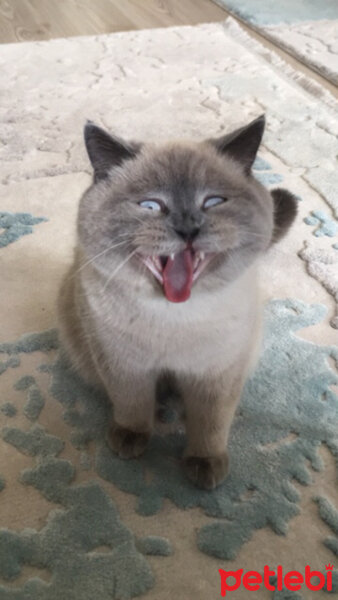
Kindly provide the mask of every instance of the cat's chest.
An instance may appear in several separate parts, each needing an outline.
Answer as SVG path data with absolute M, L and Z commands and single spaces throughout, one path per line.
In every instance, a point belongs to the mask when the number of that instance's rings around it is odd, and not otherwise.
M 239 305 L 225 306 L 220 304 L 219 306 L 212 306 L 209 311 L 205 306 L 202 315 L 196 314 L 186 319 L 180 319 L 167 322 L 167 327 L 158 330 L 158 346 L 161 350 L 163 358 L 167 368 L 177 370 L 187 370 L 200 373 L 211 368 L 224 368 L 231 364 L 237 356 L 241 353 L 243 346 L 247 343 L 253 321 L 250 308 L 244 304 Z
M 129 367 L 149 369 L 165 369 L 200 373 L 211 368 L 225 368 L 231 364 L 242 351 L 243 347 L 248 343 L 254 323 L 255 303 L 252 296 L 250 302 L 241 294 L 234 293 L 210 297 L 195 298 L 181 305 L 172 304 L 162 300 L 151 302 L 133 299 L 122 302 L 117 298 L 91 298 L 90 304 L 95 324 L 95 329 L 108 354 Z
M 168 323 L 166 327 L 159 327 L 152 337 L 152 346 L 164 368 L 177 371 L 187 371 L 201 373 L 210 368 L 225 367 L 232 362 L 234 355 L 234 345 L 241 346 L 242 342 L 237 338 L 241 330 L 238 319 L 235 314 L 228 317 L 222 311 L 216 320 L 214 315 L 210 315 L 210 319 L 192 321 L 188 322 Z

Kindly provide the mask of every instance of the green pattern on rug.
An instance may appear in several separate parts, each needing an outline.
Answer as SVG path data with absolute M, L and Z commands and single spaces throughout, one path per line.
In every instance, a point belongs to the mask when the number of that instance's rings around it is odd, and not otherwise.
M 72 443 L 80 451 L 83 468 L 91 464 L 85 447 L 93 440 L 96 447 L 95 470 L 100 477 L 137 497 L 136 510 L 143 515 L 151 515 L 161 510 L 163 498 L 168 498 L 182 509 L 201 507 L 214 521 L 198 530 L 197 541 L 199 550 L 220 559 L 232 559 L 258 528 L 269 527 L 277 534 L 287 534 L 288 522 L 297 513 L 300 496 L 292 483 L 293 478 L 304 485 L 311 485 L 311 471 L 324 468 L 317 451 L 323 442 L 337 459 L 338 398 L 329 387 L 338 383 L 338 378 L 327 362 L 329 356 L 338 363 L 338 348 L 317 346 L 296 336 L 294 332 L 323 320 L 326 307 L 288 299 L 272 301 L 266 308 L 266 328 L 262 357 L 255 373 L 246 386 L 232 431 L 230 446 L 231 472 L 225 483 L 211 493 L 193 488 L 183 473 L 181 459 L 184 443 L 184 435 L 154 436 L 143 457 L 124 462 L 114 455 L 104 441 L 112 407 L 108 398 L 85 385 L 70 369 L 62 353 L 50 364 L 44 362 L 38 369 L 51 375 L 50 393 L 63 405 L 65 422 L 72 427 Z M 118 597 L 129 598 L 153 586 L 153 578 L 142 554 L 170 555 L 171 549 L 167 541 L 149 536 L 137 541 L 120 521 L 113 503 L 97 482 L 71 487 L 75 469 L 70 462 L 56 458 L 63 448 L 63 442 L 36 423 L 26 433 L 15 427 L 4 427 L 2 438 L 20 451 L 37 458 L 36 467 L 22 472 L 21 482 L 35 487 L 47 499 L 62 504 L 63 510 L 52 512 L 46 526 L 39 532 L 16 533 L 5 530 L 0 536 L 0 574 L 9 579 L 17 577 L 24 563 L 48 569 L 53 575 L 50 584 L 36 579 L 29 580 L 15 596 L 6 587 L 0 587 L 1 598 L 22 600 L 33 596 L 37 599 L 59 599 L 66 590 L 74 589 L 74 597 L 92 598 L 98 578 L 105 582 L 102 598 Z M 57 332 L 53 330 L 38 334 L 25 335 L 14 343 L 0 345 L 0 352 L 16 355 L 22 352 L 47 351 L 57 348 Z M 337 514 L 325 498 L 318 499 L 321 518 L 337 533 Z M 32 375 L 26 375 L 15 382 L 15 388 L 23 393 L 43 394 Z M 337 538 L 328 538 L 324 543 L 333 553 L 337 551 Z M 102 544 L 110 547 L 109 553 L 92 552 Z M 283 592 L 275 592 L 274 600 L 284 600 Z M 150 484 L 145 477 L 145 471 L 152 474 Z M 126 576 L 132 569 L 134 578 Z
M 0 405 L 0 410 L 5 416 L 9 417 L 13 417 L 17 414 L 17 410 L 16 408 L 13 404 L 9 402 L 5 402 L 4 404 Z
M 254 175 L 257 180 L 261 183 L 266 186 L 274 185 L 282 182 L 284 178 L 281 174 L 271 172 L 272 166 L 265 160 L 258 156 L 255 161 L 253 165 Z
M 19 366 L 20 364 L 20 360 L 18 356 L 13 356 L 8 359 L 8 360 L 1 362 L 0 363 L 0 375 L 5 372 L 8 368 L 15 368 Z
M 311 216 L 304 218 L 304 222 L 308 225 L 317 227 L 313 232 L 313 236 L 320 237 L 324 236 L 333 237 L 338 234 L 338 224 L 337 220 L 330 218 L 328 214 L 324 211 L 319 210 L 311 211 Z
M 0 248 L 8 245 L 18 240 L 22 236 L 33 233 L 33 225 L 49 220 L 43 217 L 34 217 L 28 213 L 20 213 L 0 212 L 0 229 L 5 230 L 0 235 Z
M 49 571 L 52 577 L 48 583 L 37 577 L 32 578 L 26 582 L 22 588 L 13 589 L 0 585 L 1 600 L 60 600 L 68 597 L 71 589 L 72 597 L 90 600 L 97 597 L 97 590 L 100 589 L 100 600 L 110 600 L 114 598 L 127 599 L 143 593 L 153 586 L 154 580 L 149 566 L 142 554 L 136 549 L 134 537 L 121 521 L 113 502 L 98 484 L 94 482 L 84 485 L 70 486 L 75 471 L 70 462 L 54 458 L 49 458 L 38 464 L 35 469 L 25 471 L 22 476 L 22 481 L 39 489 L 45 497 L 61 504 L 62 508 L 52 512 L 45 527 L 38 531 L 26 530 L 20 534 L 6 530 L 0 531 L 0 574 L 4 579 L 13 580 L 20 574 L 23 565 L 29 565 Z M 106 551 L 102 551 L 101 546 L 105 546 Z
M 31 578 L 22 587 L 15 590 L 0 585 L 1 600 L 64 600 L 71 589 L 72 597 L 91 600 L 100 588 L 100 599 L 107 600 L 114 598 L 127 599 L 143 593 L 153 586 L 154 578 L 143 554 L 165 556 L 171 555 L 171 546 L 165 538 L 150 536 L 137 540 L 121 522 L 114 504 L 98 483 L 94 482 L 83 485 L 71 486 L 76 470 L 69 461 L 56 458 L 63 448 L 63 441 L 46 433 L 43 428 L 36 425 L 28 432 L 6 428 L 2 431 L 3 439 L 21 451 L 37 458 L 36 468 L 24 470 L 21 475 L 21 483 L 35 487 L 48 500 L 60 504 L 62 509 L 51 511 L 46 525 L 40 531 L 26 530 L 19 534 L 5 529 L 0 531 L 0 576 L 10 581 L 19 576 L 24 564 L 47 570 L 52 575 L 49 583 L 38 577 Z M 0 492 L 4 483 L 0 478 Z
M 319 497 L 315 499 L 318 503 L 320 516 L 324 521 L 331 529 L 335 536 L 325 539 L 324 544 L 338 557 L 338 511 L 328 500 L 324 498 Z M 336 458 L 338 464 L 338 452 Z M 338 580 L 337 582 L 337 588 L 338 586 Z

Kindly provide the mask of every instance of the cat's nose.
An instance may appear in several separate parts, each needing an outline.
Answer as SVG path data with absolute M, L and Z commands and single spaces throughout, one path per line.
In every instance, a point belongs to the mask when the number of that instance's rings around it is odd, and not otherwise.
M 196 226 L 195 227 L 189 228 L 175 228 L 175 232 L 176 232 L 178 236 L 179 236 L 184 239 L 183 240 L 187 242 L 191 242 L 196 238 L 200 231 L 200 227 Z

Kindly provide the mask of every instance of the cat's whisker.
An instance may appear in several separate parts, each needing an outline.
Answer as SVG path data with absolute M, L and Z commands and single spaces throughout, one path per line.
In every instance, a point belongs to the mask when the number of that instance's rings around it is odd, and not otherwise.
M 136 254 L 137 250 L 135 248 L 119 265 L 113 272 L 109 277 L 106 282 L 102 290 L 102 293 L 104 293 L 108 285 L 115 276 L 126 263 Z
M 146 273 L 148 270 L 146 266 L 142 261 L 138 261 L 139 263 L 138 268 L 138 272 L 142 275 L 146 274 Z
M 135 215 L 132 215 L 130 218 L 139 222 L 143 225 L 147 225 L 147 221 L 145 219 L 141 219 L 141 218 Z
M 81 271 L 87 266 L 92 263 L 98 258 L 103 255 L 112 250 L 128 243 L 128 239 L 113 245 L 107 248 L 90 259 L 84 263 L 73 273 L 72 278 L 79 272 Z
M 238 263 L 237 265 L 235 260 L 230 249 L 223 253 L 225 254 L 226 258 L 228 258 L 230 262 L 236 271 L 238 270 Z
M 244 234 L 249 235 L 252 237 L 263 239 L 261 238 L 266 239 L 266 235 L 265 234 L 261 234 L 254 232 L 253 232 L 249 230 L 240 229 L 240 232 Z

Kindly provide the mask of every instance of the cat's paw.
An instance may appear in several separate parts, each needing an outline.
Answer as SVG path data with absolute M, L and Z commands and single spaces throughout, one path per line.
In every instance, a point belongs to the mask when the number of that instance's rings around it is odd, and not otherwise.
M 125 428 L 115 425 L 114 425 L 109 429 L 108 442 L 113 451 L 121 458 L 127 459 L 131 458 L 135 458 L 141 455 L 145 450 L 150 438 L 150 433 L 135 432 Z
M 226 451 L 224 454 L 213 457 L 203 457 L 189 456 L 184 459 L 184 465 L 189 479 L 198 487 L 204 489 L 211 490 L 223 482 L 229 471 L 229 460 Z

